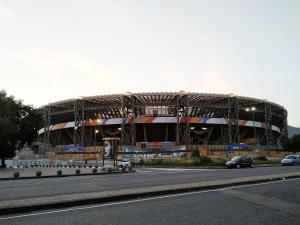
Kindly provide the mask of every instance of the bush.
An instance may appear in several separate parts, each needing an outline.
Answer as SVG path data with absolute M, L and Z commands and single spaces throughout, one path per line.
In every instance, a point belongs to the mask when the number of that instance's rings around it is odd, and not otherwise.
M 257 156 L 259 157 L 255 157 L 254 160 L 261 161 L 268 161 L 267 157 L 265 156 Z
M 140 159 L 139 164 L 141 166 L 145 165 L 144 164 L 144 159 Z
M 57 170 L 57 175 L 60 176 L 62 175 L 62 170 Z
M 212 162 L 212 159 L 210 157 L 206 156 L 200 156 L 199 159 L 200 157 L 200 162 L 204 164 L 207 164 Z
M 81 170 L 80 169 L 76 169 L 75 173 L 78 174 L 82 173 L 81 172 Z
M 200 158 L 200 155 L 198 150 L 194 150 L 193 152 L 192 150 L 192 158 Z
M 97 168 L 93 168 L 92 172 L 95 173 L 97 173 Z
M 18 172 L 14 172 L 14 175 L 13 173 L 14 178 L 18 178 L 20 175 L 20 173 Z
M 37 177 L 39 177 L 43 174 L 42 173 L 41 171 L 37 171 L 36 174 Z

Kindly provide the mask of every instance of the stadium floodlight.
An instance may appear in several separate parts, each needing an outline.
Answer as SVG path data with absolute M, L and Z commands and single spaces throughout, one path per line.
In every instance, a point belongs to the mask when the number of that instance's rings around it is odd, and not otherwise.
M 129 96 L 133 95 L 132 94 L 130 91 L 126 91 L 124 94 L 124 95 Z

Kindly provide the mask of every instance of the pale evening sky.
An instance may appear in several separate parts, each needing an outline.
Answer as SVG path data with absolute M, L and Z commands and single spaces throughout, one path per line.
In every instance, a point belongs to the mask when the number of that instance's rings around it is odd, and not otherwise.
M 0 0 L 0 88 L 36 107 L 55 101 L 83 96 L 131 92 L 177 91 L 184 90 L 188 92 L 228 93 L 270 100 L 282 105 L 289 110 L 289 125 L 300 126 L 300 102 L 299 98 L 300 70 L 300 1 L 296 0 L 179 0 L 117 0 L 51 0 L 45 1 L 31 0 Z

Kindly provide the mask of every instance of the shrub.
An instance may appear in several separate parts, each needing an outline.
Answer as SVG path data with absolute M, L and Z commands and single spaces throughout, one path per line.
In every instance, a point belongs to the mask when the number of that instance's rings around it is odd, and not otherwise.
M 267 161 L 268 160 L 266 156 L 257 156 L 259 157 L 255 157 L 254 160 L 261 161 Z
M 92 172 L 95 173 L 97 173 L 97 168 L 93 168 Z
M 200 155 L 198 150 L 194 150 L 193 152 L 192 150 L 192 158 L 200 158 Z
M 76 169 L 75 173 L 78 174 L 80 174 L 81 170 L 80 169 Z
M 62 170 L 57 170 L 57 175 L 60 176 L 62 175 Z
M 14 175 L 13 173 L 14 178 L 18 178 L 20 175 L 20 173 L 18 172 L 14 172 Z
M 41 171 L 37 171 L 36 174 L 36 176 L 40 177 L 42 174 L 42 172 Z
M 139 164 L 141 166 L 145 165 L 144 164 L 144 159 L 140 159 Z
M 212 159 L 210 157 L 206 156 L 201 156 L 200 158 L 200 162 L 204 164 L 207 164 L 212 162 Z

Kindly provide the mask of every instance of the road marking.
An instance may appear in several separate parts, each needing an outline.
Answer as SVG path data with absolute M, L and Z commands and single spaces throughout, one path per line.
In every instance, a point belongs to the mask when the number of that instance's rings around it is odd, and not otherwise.
M 221 188 L 217 189 L 207 190 L 192 192 L 176 194 L 160 196 L 141 199 L 129 200 L 127 201 L 110 203 L 94 205 L 91 206 L 75 207 L 59 210 L 48 211 L 44 212 L 27 214 L 20 215 L 0 218 L 0 222 L 2 220 L 7 220 L 20 218 L 36 216 L 51 214 L 80 210 L 84 210 L 103 207 L 110 206 L 121 205 L 140 202 L 155 200 L 160 199 L 172 198 L 176 197 L 187 196 L 196 194 L 200 194 L 214 192 L 222 192 L 226 191 L 240 188 L 258 186 L 270 184 L 287 182 L 291 181 L 300 180 L 300 178 L 294 178 L 296 179 L 291 179 L 285 180 L 285 179 L 277 181 L 272 181 L 263 183 L 253 184 L 243 185 L 225 188 Z

